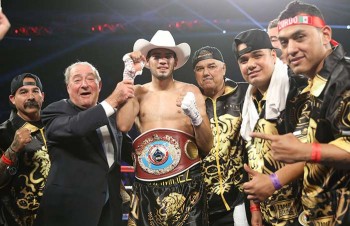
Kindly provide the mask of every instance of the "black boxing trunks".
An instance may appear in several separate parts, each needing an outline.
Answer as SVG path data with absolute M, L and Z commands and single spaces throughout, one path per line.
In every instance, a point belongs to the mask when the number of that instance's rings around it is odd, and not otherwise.
M 195 165 L 195 166 L 178 175 L 168 179 L 149 182 L 143 181 L 136 179 L 133 185 L 133 189 L 130 209 L 128 221 L 128 226 L 182 226 L 186 225 L 197 226 L 208 226 L 208 209 L 206 187 L 201 174 L 201 169 L 200 165 Z

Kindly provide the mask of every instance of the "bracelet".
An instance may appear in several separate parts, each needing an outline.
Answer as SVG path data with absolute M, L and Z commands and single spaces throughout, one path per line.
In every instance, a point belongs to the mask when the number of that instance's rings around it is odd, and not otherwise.
M 10 166 L 14 165 L 13 161 L 5 156 L 5 155 L 4 153 L 1 157 L 1 159 L 6 165 Z
M 251 205 L 250 208 L 251 213 L 252 212 L 256 211 L 260 211 L 260 206 L 256 205 Z
M 251 207 L 255 207 L 260 208 L 260 204 L 250 204 Z
M 318 163 L 320 163 L 321 159 L 321 145 L 318 143 L 312 143 L 311 159 L 311 162 Z
M 273 182 L 273 185 L 276 191 L 277 190 L 278 190 L 282 188 L 283 187 L 280 182 L 276 174 L 274 173 L 273 173 L 268 176 L 270 177 L 272 184 Z

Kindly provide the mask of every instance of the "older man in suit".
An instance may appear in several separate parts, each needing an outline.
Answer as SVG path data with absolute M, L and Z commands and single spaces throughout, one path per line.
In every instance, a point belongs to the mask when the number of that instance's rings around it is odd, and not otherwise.
M 110 96 L 100 103 L 97 102 L 102 85 L 100 76 L 95 67 L 86 62 L 77 62 L 66 68 L 65 77 L 69 99 L 64 99 L 51 104 L 43 110 L 42 119 L 46 126 L 46 131 L 52 164 L 38 216 L 36 224 L 46 226 L 74 226 L 78 225 L 91 226 L 108 226 L 121 225 L 122 217 L 121 213 L 122 201 L 120 195 L 120 162 L 122 139 L 122 133 L 118 131 L 116 125 L 115 112 L 126 100 L 134 95 L 132 81 L 120 81 Z

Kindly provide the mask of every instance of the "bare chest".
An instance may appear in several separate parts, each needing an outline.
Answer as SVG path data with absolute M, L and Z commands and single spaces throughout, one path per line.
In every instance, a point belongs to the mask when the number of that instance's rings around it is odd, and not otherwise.
M 162 120 L 171 119 L 175 117 L 179 117 L 181 114 L 181 108 L 176 105 L 176 101 L 178 97 L 179 96 L 175 93 L 167 93 L 163 92 L 165 93 L 156 93 L 158 94 L 153 93 L 147 94 L 141 99 L 140 106 L 140 116 L 145 119 L 160 119 Z

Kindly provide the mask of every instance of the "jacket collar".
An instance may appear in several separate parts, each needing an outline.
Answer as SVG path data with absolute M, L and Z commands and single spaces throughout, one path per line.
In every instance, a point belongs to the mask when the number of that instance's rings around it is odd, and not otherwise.
M 334 48 L 331 54 L 327 57 L 325 59 L 323 67 L 319 73 L 320 76 L 326 80 L 329 80 L 329 78 L 332 73 L 337 66 L 340 61 L 344 58 L 345 58 L 345 51 L 340 43 L 338 46 L 334 47 Z
M 28 121 L 28 122 L 21 118 L 16 112 L 17 111 L 11 111 L 10 118 L 10 120 L 15 128 L 20 128 L 24 126 L 25 126 L 31 130 L 33 132 L 39 129 L 44 127 L 44 126 L 41 120 L 37 121 Z

